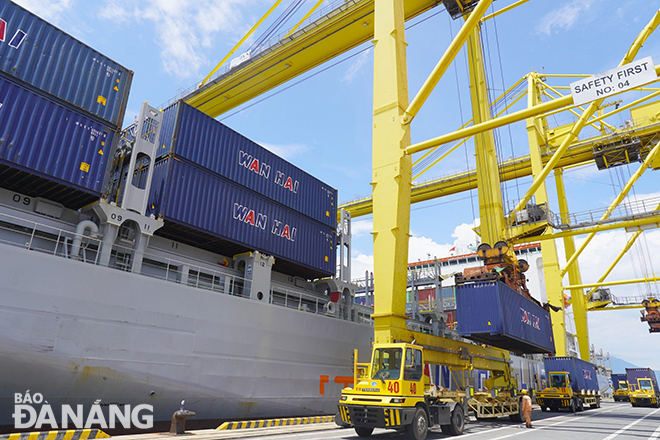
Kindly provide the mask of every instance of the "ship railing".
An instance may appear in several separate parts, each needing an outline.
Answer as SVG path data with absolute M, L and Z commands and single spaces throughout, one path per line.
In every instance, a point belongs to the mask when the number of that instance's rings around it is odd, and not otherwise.
M 229 268 L 213 267 L 212 263 L 187 257 L 183 259 L 169 258 L 166 252 L 144 252 L 140 269 L 136 271 L 133 260 L 136 251 L 134 241 L 120 236 L 113 244 L 108 267 L 180 284 L 191 287 L 249 299 L 249 286 L 251 281 L 231 273 Z M 0 235 L 0 243 L 28 249 L 33 251 L 76 260 L 93 265 L 101 265 L 101 256 L 104 243 L 102 234 L 79 233 L 0 212 L 0 229 L 11 233 Z M 350 316 L 328 306 L 329 298 L 275 285 L 269 292 L 267 302 L 274 305 L 295 309 L 305 312 L 361 322 L 371 322 L 370 316 L 372 312 L 370 308 L 358 309 Z M 78 250 L 75 256 L 70 253 L 75 241 Z
M 12 234 L 3 235 L 4 238 L 0 238 L 0 242 L 7 244 L 25 248 L 34 251 L 69 258 L 75 258 L 87 263 L 98 264 L 99 251 L 102 235 L 97 233 L 92 236 L 56 227 L 3 213 L 0 213 L 0 230 L 12 232 Z M 79 240 L 79 253 L 75 256 L 69 254 L 69 249 L 77 239 Z

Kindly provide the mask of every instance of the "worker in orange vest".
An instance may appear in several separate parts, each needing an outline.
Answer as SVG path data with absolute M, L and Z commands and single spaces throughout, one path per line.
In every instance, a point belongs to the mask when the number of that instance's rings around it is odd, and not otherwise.
M 522 412 L 525 419 L 525 423 L 527 428 L 532 428 L 531 417 L 532 405 L 532 401 L 526 389 L 521 390 L 522 398 Z

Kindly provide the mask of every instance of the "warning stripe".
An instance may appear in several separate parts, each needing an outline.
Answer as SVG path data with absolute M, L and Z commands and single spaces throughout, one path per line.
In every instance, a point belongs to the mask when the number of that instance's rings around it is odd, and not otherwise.
M 288 426 L 308 424 L 334 422 L 334 416 L 318 416 L 316 417 L 295 418 L 279 419 L 272 419 L 251 421 L 235 422 L 225 422 L 215 430 L 230 430 L 243 429 L 260 428 L 284 426 Z
M 0 440 L 79 440 L 94 439 L 109 438 L 110 436 L 101 430 L 97 429 L 84 429 L 82 430 L 50 431 L 4 434 L 0 435 Z

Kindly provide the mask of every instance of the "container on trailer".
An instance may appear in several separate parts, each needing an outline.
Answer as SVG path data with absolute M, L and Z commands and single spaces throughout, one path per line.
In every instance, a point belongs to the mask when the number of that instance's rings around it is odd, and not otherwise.
M 0 77 L 0 164 L 0 186 L 34 197 L 45 197 L 74 209 L 79 208 L 95 200 L 100 196 L 107 170 L 109 158 L 113 155 L 117 137 L 113 127 L 101 123 L 69 108 L 56 103 L 43 94 L 36 93 L 14 82 Z
M 247 251 L 256 250 L 276 257 L 274 270 L 308 278 L 317 278 L 334 275 L 336 268 L 335 229 L 312 219 L 261 196 L 219 175 L 181 159 L 167 157 L 156 162 L 149 200 L 147 215 L 152 214 L 164 217 L 165 227 L 159 230 L 158 234 L 229 256 Z
M 656 395 L 660 395 L 660 392 L 657 379 L 656 378 L 655 371 L 649 368 L 626 368 L 627 378 L 629 385 L 631 391 L 638 388 L 638 379 L 651 379 L 652 386 L 654 390 Z
M 549 312 L 501 282 L 480 282 L 456 286 L 456 318 L 458 322 L 458 331 L 461 336 L 486 344 L 520 353 L 554 353 L 555 349 Z
M 0 0 L 0 74 L 18 79 L 27 85 L 46 92 L 54 97 L 93 115 L 107 122 L 116 128 L 120 128 L 125 113 L 133 72 L 122 66 L 25 9 L 7 0 Z
M 620 382 L 623 381 L 627 381 L 627 375 L 625 374 L 612 374 L 611 376 L 611 380 L 613 388 L 613 391 L 616 391 L 620 389 Z
M 169 155 L 187 160 L 221 175 L 285 206 L 332 227 L 336 227 L 337 222 L 336 207 L 337 194 L 336 190 L 228 127 L 182 101 L 178 101 L 164 110 L 164 117 L 160 137 L 159 156 Z
M 562 371 L 570 373 L 571 379 L 571 387 L 577 394 L 583 390 L 587 390 L 599 392 L 599 386 L 597 376 L 597 371 L 595 365 L 579 358 L 571 357 L 549 357 L 544 360 L 545 369 L 547 374 L 554 372 L 560 372 Z

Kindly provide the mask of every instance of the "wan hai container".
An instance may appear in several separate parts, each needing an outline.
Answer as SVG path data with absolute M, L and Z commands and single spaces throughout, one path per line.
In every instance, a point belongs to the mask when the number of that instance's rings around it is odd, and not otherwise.
M 461 336 L 496 347 L 519 353 L 554 353 L 555 351 L 550 315 L 547 311 L 501 282 L 481 282 L 456 286 L 456 318 L 458 322 L 458 331 Z
M 8 0 L 0 0 L 0 74 L 15 78 L 34 88 L 44 91 L 65 102 L 99 118 L 116 128 L 120 128 L 123 120 L 132 79 L 133 72 L 120 65 L 28 11 Z
M 310 279 L 334 275 L 336 258 L 335 242 L 336 238 L 335 228 L 323 224 L 261 196 L 215 173 L 178 158 L 164 158 L 155 164 L 147 215 L 152 214 L 165 217 L 165 226 L 157 234 L 228 256 L 232 256 L 242 252 L 257 250 L 274 256 L 276 260 L 274 267 L 277 271 Z
M 544 363 L 546 375 L 552 372 L 569 372 L 571 377 L 571 388 L 577 392 L 584 390 L 598 391 L 599 389 L 596 366 L 591 363 L 575 357 L 550 357 L 544 359 Z
M 175 157 L 182 158 L 206 168 L 281 204 L 334 228 L 337 224 L 336 207 L 336 190 L 200 111 L 180 101 L 164 109 L 164 117 L 160 137 L 160 157 L 169 154 Z
M 33 92 L 13 82 L 0 77 L 0 165 L 0 186 L 33 197 L 45 197 L 61 203 L 70 208 L 77 209 L 97 199 L 101 193 L 108 164 L 108 159 L 112 157 L 117 135 L 113 128 L 52 101 L 44 96 Z

